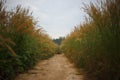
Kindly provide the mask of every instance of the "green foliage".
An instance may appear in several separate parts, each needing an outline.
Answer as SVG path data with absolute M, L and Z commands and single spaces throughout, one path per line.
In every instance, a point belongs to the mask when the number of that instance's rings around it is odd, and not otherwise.
M 65 38 L 64 37 L 60 37 L 57 39 L 53 39 L 53 42 L 57 44 L 58 45 L 55 50 L 56 54 L 61 54 L 62 52 L 61 46 L 60 46 L 62 42 Z
M 61 44 L 61 43 L 64 39 L 64 37 L 60 37 L 57 39 L 53 39 L 53 43 L 54 42 L 59 45 Z
M 54 55 L 57 45 L 53 43 L 51 39 L 43 32 L 41 28 L 40 29 L 36 29 L 35 27 L 37 23 L 38 22 L 34 20 L 32 16 L 32 14 L 30 14 L 29 9 L 25 9 L 21 7 L 20 6 L 16 7 L 16 9 L 12 11 L 6 11 L 5 7 L 4 9 L 4 4 L 5 4 L 4 0 L 3 0 L 1 1 L 0 2 L 0 80 L 14 80 L 15 76 L 22 72 L 23 72 L 33 67 L 37 62 L 39 60 L 45 59 L 50 57 L 53 55 Z
M 85 7 L 85 10 L 89 16 L 87 19 L 86 23 L 83 24 L 78 27 L 75 27 L 74 31 L 69 35 L 67 37 L 63 42 L 61 46 L 64 51 L 65 55 L 72 61 L 76 63 L 78 67 L 83 68 L 86 72 L 88 78 L 89 76 L 89 80 L 119 80 L 120 78 L 120 4 L 119 6 L 120 0 L 106 0 L 105 2 L 101 2 L 97 3 L 100 5 L 89 4 L 91 5 Z

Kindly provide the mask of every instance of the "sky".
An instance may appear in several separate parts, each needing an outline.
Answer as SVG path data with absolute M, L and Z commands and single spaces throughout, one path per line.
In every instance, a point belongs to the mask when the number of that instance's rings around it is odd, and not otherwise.
M 51 38 L 55 38 L 64 37 L 71 32 L 74 28 L 74 26 L 76 26 L 83 23 L 84 22 L 84 18 L 86 15 L 86 14 L 83 9 L 84 6 L 83 3 L 88 4 L 89 4 L 90 1 L 94 2 L 96 0 L 7 0 L 6 4 L 9 9 L 13 9 L 14 8 L 18 5 L 21 5 L 22 7 L 29 8 L 33 13 L 34 18 L 38 20 L 38 25 L 40 25 Z

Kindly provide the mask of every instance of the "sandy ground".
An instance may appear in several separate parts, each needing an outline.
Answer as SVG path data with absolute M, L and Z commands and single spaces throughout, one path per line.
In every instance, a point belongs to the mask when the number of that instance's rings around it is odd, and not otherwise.
M 83 80 L 83 75 L 78 72 L 76 68 L 75 68 L 73 64 L 70 63 L 66 57 L 62 54 L 58 55 L 56 55 L 51 58 L 47 60 L 41 61 L 31 70 L 30 70 L 27 72 L 23 74 L 21 74 L 17 77 L 16 78 L 15 80 Z

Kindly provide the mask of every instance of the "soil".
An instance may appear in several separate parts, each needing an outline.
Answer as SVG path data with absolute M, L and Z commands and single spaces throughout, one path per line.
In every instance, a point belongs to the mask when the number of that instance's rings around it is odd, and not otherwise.
M 33 69 L 28 71 L 28 72 L 21 74 L 18 76 L 17 76 L 15 80 L 83 80 L 83 76 L 81 72 L 80 74 L 80 71 L 78 72 L 77 68 L 71 63 L 70 62 L 64 55 L 65 54 L 60 54 L 56 55 L 51 58 L 50 58 L 47 60 L 40 61 Z

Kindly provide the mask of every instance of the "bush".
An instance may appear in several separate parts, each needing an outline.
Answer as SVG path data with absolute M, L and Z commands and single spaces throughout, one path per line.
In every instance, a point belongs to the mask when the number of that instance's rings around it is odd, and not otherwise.
M 20 73 L 25 71 L 33 67 L 38 61 L 39 60 L 45 59 L 50 57 L 53 55 L 54 55 L 56 47 L 57 47 L 56 44 L 54 44 L 47 34 L 44 33 L 41 28 L 39 29 L 34 28 L 36 27 L 37 22 L 33 19 L 32 14 L 31 15 L 29 9 L 25 9 L 20 6 L 17 6 L 15 10 L 11 11 L 6 11 L 6 8 L 4 8 L 5 1 L 3 0 L 1 1 L 0 2 L 0 80 L 13 80 L 17 74 L 18 75 Z
M 106 1 L 98 3 L 99 4 L 102 6 L 98 6 L 91 3 L 90 6 L 86 6 L 85 9 L 85 10 L 89 16 L 87 19 L 88 19 L 84 24 L 79 26 L 80 27 L 75 27 L 74 31 L 68 36 L 67 37 L 65 41 L 63 42 L 62 47 L 64 50 L 65 55 L 71 60 L 76 63 L 79 67 L 84 69 L 86 72 L 90 80 L 91 77 L 91 80 L 119 80 L 120 78 L 120 38 L 120 4 L 119 6 L 120 1 L 118 0 L 106 0 Z

